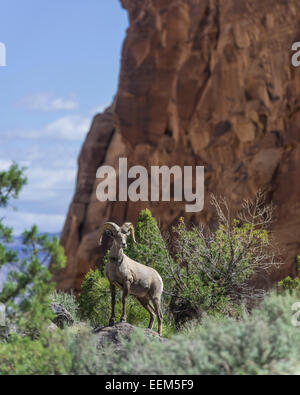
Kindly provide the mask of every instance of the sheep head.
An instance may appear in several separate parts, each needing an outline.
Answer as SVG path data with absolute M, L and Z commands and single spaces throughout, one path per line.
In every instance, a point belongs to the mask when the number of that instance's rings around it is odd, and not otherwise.
M 127 236 L 128 237 L 131 233 L 134 243 L 138 244 L 137 243 L 135 237 L 135 233 L 133 224 L 129 222 L 127 222 L 123 224 L 121 228 L 121 232 L 126 234 Z
M 104 233 L 106 233 L 113 238 L 116 237 L 121 230 L 119 226 L 116 224 L 112 222 L 107 222 L 103 224 L 100 229 L 100 238 L 99 245 L 103 244 L 102 243 L 102 238 Z

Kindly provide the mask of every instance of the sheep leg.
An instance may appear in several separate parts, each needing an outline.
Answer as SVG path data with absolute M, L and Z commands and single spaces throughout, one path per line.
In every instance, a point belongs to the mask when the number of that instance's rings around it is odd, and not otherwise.
M 158 318 L 158 332 L 161 337 L 162 333 L 162 315 L 160 299 L 156 297 L 152 298 L 154 299 L 151 299 L 153 303 L 154 307 L 155 310 Z
M 130 283 L 129 282 L 125 282 L 123 285 L 123 293 L 122 302 L 123 306 L 122 311 L 122 315 L 120 321 L 121 322 L 126 322 L 127 318 L 126 311 L 126 303 L 129 292 L 130 287 Z
M 155 317 L 155 311 L 154 309 L 149 302 L 149 301 L 147 298 L 137 297 L 137 299 L 145 309 L 149 312 L 150 316 L 150 320 L 148 328 L 151 329 L 153 328 Z
M 109 326 L 114 326 L 115 322 L 115 311 L 116 293 L 116 287 L 112 284 L 110 284 L 111 298 L 111 307 L 112 311 L 111 312 L 111 317 L 109 321 Z

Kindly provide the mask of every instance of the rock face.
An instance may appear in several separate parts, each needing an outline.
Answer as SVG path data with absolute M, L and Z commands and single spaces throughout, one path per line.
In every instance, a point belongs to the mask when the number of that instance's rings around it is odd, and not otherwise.
M 69 326 L 74 324 L 74 320 L 72 316 L 61 304 L 55 303 L 51 303 L 50 305 L 50 309 L 55 315 L 55 316 L 53 320 L 53 324 L 62 329 L 64 329 L 65 326 Z
M 97 229 L 106 219 L 122 224 L 126 220 L 135 222 L 140 209 L 149 207 L 165 230 L 183 214 L 188 221 L 210 223 L 213 215 L 207 198 L 202 213 L 186 214 L 182 203 L 98 202 L 96 198 L 96 169 L 103 164 L 112 165 L 117 169 L 119 157 L 127 157 L 129 166 L 136 164 L 148 167 L 155 165 L 205 166 L 205 190 L 206 198 L 212 192 L 229 198 L 233 208 L 237 208 L 244 197 L 253 197 L 258 188 L 264 187 L 277 207 L 274 231 L 286 261 L 285 266 L 272 277 L 277 280 L 284 275 L 296 273 L 295 258 L 300 249 L 300 185 L 299 181 L 300 156 L 300 71 L 291 65 L 291 44 L 300 40 L 300 0 L 122 0 L 122 6 L 128 10 L 130 23 L 123 49 L 119 88 L 113 106 L 95 118 L 80 155 L 77 188 L 61 238 L 68 257 L 68 267 L 56 276 L 59 288 L 79 290 L 84 275 L 90 268 L 100 263 L 103 252 L 98 246 Z
M 99 328 L 93 331 L 97 338 L 98 348 L 102 348 L 107 344 L 114 344 L 117 348 L 122 346 L 122 340 L 129 340 L 131 335 L 133 331 L 138 329 L 132 325 L 128 323 L 119 323 L 111 327 L 105 327 Z M 143 329 L 139 328 L 139 330 L 143 331 L 146 338 L 155 339 L 161 342 L 165 342 L 168 340 L 160 336 L 152 330 L 148 329 Z

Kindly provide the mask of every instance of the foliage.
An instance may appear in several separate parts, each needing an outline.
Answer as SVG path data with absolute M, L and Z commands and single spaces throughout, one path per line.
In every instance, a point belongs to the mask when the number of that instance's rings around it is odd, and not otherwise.
M 17 317 L 19 327 L 23 328 L 28 333 L 34 334 L 39 330 L 40 332 L 42 323 L 47 323 L 47 320 L 52 318 L 52 314 L 49 308 L 50 298 L 50 293 L 54 291 L 55 286 L 52 280 L 52 276 L 47 266 L 51 261 L 53 269 L 58 269 L 63 267 L 65 263 L 65 257 L 63 249 L 60 245 L 56 237 L 49 238 L 46 234 L 38 234 L 37 226 L 33 226 L 30 231 L 25 231 L 22 236 L 23 240 L 23 258 L 19 258 L 16 252 L 11 251 L 11 256 L 9 261 L 2 261 L 2 264 L 8 264 L 12 266 L 2 290 L 0 293 L 0 302 L 5 304 L 7 308 L 7 312 L 10 317 Z M 2 250 L 7 248 L 2 244 L 0 244 Z
M 95 326 L 105 326 L 109 324 L 111 300 L 110 292 L 109 281 L 101 275 L 101 274 L 97 269 L 96 271 L 90 270 L 83 281 L 81 295 L 80 293 L 79 304 L 81 318 L 90 321 L 91 325 Z M 138 303 L 134 297 L 129 296 L 127 300 L 126 310 L 127 312 L 127 321 L 131 324 L 144 327 L 148 326 L 149 320 L 149 313 Z M 118 292 L 116 300 L 116 317 L 121 316 L 122 309 L 121 296 L 120 292 Z
M 293 279 L 289 276 L 287 277 L 278 283 L 279 290 L 286 291 L 300 291 L 300 279 L 298 278 Z
M 0 345 L 0 374 L 103 374 L 146 375 L 179 374 L 183 375 L 198 374 L 204 375 L 211 374 L 290 374 L 299 373 L 300 334 L 298 328 L 291 326 L 291 307 L 297 299 L 292 295 L 267 298 L 259 309 L 253 311 L 252 316 L 245 316 L 239 321 L 227 318 L 222 320 L 206 319 L 202 326 L 197 325 L 173 337 L 167 343 L 161 343 L 145 338 L 141 330 L 136 330 L 129 341 L 123 341 L 123 346 L 116 351 L 112 345 L 108 345 L 102 350 L 97 350 L 97 338 L 88 327 L 84 326 L 77 331 L 72 328 L 67 329 L 63 336 L 48 334 L 47 342 L 39 340 L 32 341 L 28 338 L 16 337 L 10 344 Z
M 300 271 L 300 255 L 298 255 L 296 261 L 296 265 L 297 271 Z
M 135 229 L 135 233 L 137 244 L 133 242 L 132 236 L 128 240 L 128 245 L 124 252 L 131 258 L 148 266 L 152 267 L 156 270 L 163 276 L 167 266 L 166 261 L 170 259 L 170 256 L 164 240 L 162 236 L 156 220 L 152 215 L 149 209 L 144 209 L 140 214 Z
M 242 312 L 242 307 L 243 302 L 250 303 L 261 298 L 263 291 L 254 289 L 250 284 L 250 280 L 255 276 L 266 273 L 269 268 L 275 265 L 275 259 L 272 251 L 271 236 L 268 229 L 272 217 L 273 205 L 266 205 L 263 193 L 259 192 L 254 201 L 244 201 L 238 218 L 232 218 L 229 206 L 225 199 L 218 200 L 212 195 L 212 203 L 217 216 L 217 225 L 215 231 L 211 231 L 203 226 L 187 228 L 182 217 L 168 237 L 167 244 L 162 236 L 156 220 L 148 209 L 142 211 L 139 216 L 136 227 L 136 239 L 138 244 L 134 243 L 131 236 L 128 240 L 128 245 L 125 253 L 134 260 L 149 265 L 157 270 L 163 278 L 164 283 L 163 306 L 164 314 L 167 319 L 167 325 L 175 320 L 177 326 L 192 318 L 200 318 L 203 314 L 218 315 L 239 316 Z
M 86 325 L 69 328 L 63 332 L 47 333 L 47 342 L 40 340 L 31 341 L 28 337 L 22 338 L 18 337 L 9 345 L 0 345 L 0 374 L 83 374 L 160 375 L 164 374 L 199 375 L 291 374 L 299 374 L 300 330 L 291 324 L 292 307 L 299 298 L 293 292 L 280 295 L 272 294 L 264 299 L 259 308 L 254 309 L 250 315 L 244 314 L 239 321 L 229 318 L 206 318 L 202 324 L 189 325 L 185 330 L 163 343 L 145 337 L 141 329 L 137 329 L 129 341 L 123 340 L 123 345 L 116 350 L 110 343 L 101 350 L 97 349 L 97 337 L 91 333 L 91 328 Z
M 167 260 L 168 266 L 167 274 L 172 296 L 170 308 L 174 315 L 177 323 L 183 322 L 187 319 L 193 317 L 201 317 L 203 313 L 228 315 L 233 317 L 241 314 L 241 304 L 250 303 L 261 298 L 263 291 L 257 290 L 249 284 L 252 277 L 266 272 L 270 268 L 275 265 L 268 225 L 271 221 L 272 211 L 272 206 L 264 205 L 263 195 L 259 193 L 254 202 L 245 201 L 237 219 L 231 217 L 229 205 L 224 199 L 218 200 L 212 196 L 212 203 L 217 215 L 217 225 L 215 231 L 211 231 L 203 226 L 194 227 L 188 229 L 182 217 L 177 226 L 173 227 L 173 233 L 170 240 L 175 251 L 175 260 Z
M 27 178 L 23 175 L 25 168 L 19 168 L 18 164 L 13 164 L 8 171 L 0 172 L 0 207 L 6 207 L 10 199 L 17 199 L 22 188 L 27 182 Z
M 218 320 L 210 318 L 204 321 L 202 326 L 197 325 L 189 330 L 174 336 L 166 344 L 145 338 L 142 332 L 137 330 L 129 342 L 124 340 L 123 347 L 116 352 L 109 344 L 98 356 L 95 362 L 95 352 L 90 354 L 91 361 L 86 357 L 85 366 L 81 373 L 86 373 L 87 369 L 96 374 L 118 374 L 125 375 L 130 374 L 159 375 L 164 374 L 199 375 L 216 374 L 220 375 L 261 374 L 290 374 L 299 373 L 300 369 L 299 353 L 300 349 L 300 330 L 291 324 L 291 307 L 297 300 L 296 295 L 277 295 L 273 294 L 264 300 L 259 308 L 253 310 L 252 315 L 246 315 L 239 321 L 229 318 Z M 94 341 L 86 339 L 87 343 Z
M 97 348 L 98 341 L 96 336 L 92 332 L 92 328 L 88 325 L 83 325 L 78 328 L 69 328 L 65 331 L 64 342 L 64 347 L 71 357 L 71 365 L 68 374 L 75 375 L 96 375 L 103 374 L 101 370 L 102 365 L 101 358 L 102 360 L 102 355 L 101 351 Z
M 10 199 L 14 199 L 17 198 L 23 185 L 25 185 L 27 181 L 26 177 L 23 174 L 24 169 L 19 168 L 16 164 L 13 164 L 8 171 L 0 172 L 0 207 L 6 207 Z M 8 249 L 0 242 L 0 268 L 7 262 L 12 263 L 16 260 L 16 255 L 14 251 Z M 0 221 L 0 240 L 7 243 L 11 242 L 12 236 L 12 229 L 7 227 L 3 223 L 3 217 Z
M 64 348 L 62 335 L 60 332 L 54 333 L 48 332 L 46 341 L 44 337 L 37 340 L 31 340 L 28 336 L 22 337 L 15 334 L 8 344 L 0 344 L 0 375 L 48 375 L 67 374 L 71 366 L 71 354 Z
M 76 324 L 79 320 L 79 305 L 77 301 L 76 297 L 73 292 L 69 293 L 64 292 L 60 291 L 59 292 L 55 291 L 51 294 L 50 298 L 52 303 L 56 303 L 62 305 L 71 315 L 74 320 Z
M 0 343 L 0 374 L 185 374 L 256 374 L 299 373 L 300 330 L 291 324 L 292 307 L 297 300 L 297 293 L 300 281 L 287 278 L 279 286 L 290 291 L 268 297 L 249 315 L 243 310 L 243 303 L 262 295 L 249 286 L 249 280 L 273 266 L 275 256 L 270 252 L 271 240 L 267 226 L 271 220 L 272 208 L 262 204 L 262 195 L 253 202 L 245 202 L 238 219 L 232 218 L 227 203 L 213 199 L 218 218 L 216 230 L 211 232 L 199 227 L 187 228 L 183 220 L 173 229 L 171 255 L 155 221 L 148 209 L 141 212 L 136 229 L 137 247 L 129 237 L 127 252 L 130 257 L 155 268 L 163 276 L 165 287 L 164 312 L 171 313 L 178 323 L 202 315 L 202 325 L 197 324 L 172 337 L 173 326 L 168 314 L 164 315 L 165 335 L 170 337 L 169 341 L 161 343 L 146 338 L 141 330 L 137 329 L 130 341 L 124 341 L 122 346 L 117 352 L 112 344 L 101 350 L 97 349 L 97 338 L 87 324 L 78 323 L 79 318 L 89 320 L 93 326 L 107 325 L 110 315 L 110 300 L 109 283 L 98 270 L 89 272 L 84 280 L 78 306 L 74 296 L 55 292 L 50 273 L 47 267 L 50 262 L 53 269 L 60 269 L 65 263 L 65 255 L 57 239 L 40 234 L 36 226 L 23 233 L 23 251 L 19 254 L 9 247 L 12 231 L 0 221 L 0 267 L 9 266 L 11 270 L 0 294 L 0 302 L 5 303 L 10 321 L 17 324 L 19 334 L 12 334 L 6 343 Z M 9 171 L 0 173 L 0 206 L 7 207 L 10 198 L 16 198 L 25 182 L 22 171 L 15 164 Z M 74 327 L 52 331 L 47 328 L 52 317 L 48 304 L 52 301 L 62 304 L 72 315 L 77 322 Z M 150 314 L 131 296 L 127 304 L 128 320 L 132 325 L 147 327 Z M 116 313 L 121 316 L 121 296 L 117 296 Z
M 54 290 L 54 285 L 52 282 L 52 276 L 47 267 L 51 260 L 52 266 L 54 270 L 62 268 L 66 261 L 63 248 L 59 244 L 57 237 L 50 238 L 44 234 L 39 234 L 37 227 L 33 226 L 29 231 L 25 231 L 22 236 L 23 250 L 19 253 L 10 248 L 12 230 L 4 226 L 2 221 L 0 221 L 0 269 L 4 266 L 11 268 L 0 293 L 0 302 L 6 305 L 8 316 L 10 319 L 16 321 L 20 330 L 33 337 L 43 330 L 43 326 L 48 325 L 48 319 L 52 319 L 52 314 L 49 308 L 49 298 L 50 292 Z M 8 171 L 0 173 L 0 206 L 7 206 L 10 198 L 17 198 L 22 187 L 25 183 L 26 179 L 23 175 L 23 169 L 19 169 L 18 165 L 12 165 Z

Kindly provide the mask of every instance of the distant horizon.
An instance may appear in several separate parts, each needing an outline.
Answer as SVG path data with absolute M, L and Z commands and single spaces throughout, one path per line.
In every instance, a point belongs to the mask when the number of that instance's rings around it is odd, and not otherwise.
M 74 1 L 71 8 L 69 2 L 55 0 L 50 3 L 42 3 L 37 0 L 29 0 L 23 3 L 16 0 L 4 0 L 1 5 L 0 26 L 0 41 L 6 46 L 6 67 L 0 67 L 0 107 L 1 111 L 0 126 L 0 171 L 6 171 L 13 161 L 27 168 L 25 174 L 29 181 L 20 194 L 20 198 L 12 203 L 18 210 L 0 209 L 0 217 L 5 217 L 5 224 L 14 228 L 14 235 L 18 236 L 25 230 L 36 224 L 41 232 L 52 233 L 61 233 L 75 187 L 77 168 L 77 159 L 94 116 L 102 111 L 110 105 L 117 91 L 120 67 L 121 49 L 128 23 L 127 14 L 118 1 L 100 3 L 96 0 L 87 0 L 84 4 Z
M 52 233 L 46 232 L 40 232 L 40 234 L 46 234 L 50 237 L 60 237 L 60 236 L 62 232 L 62 231 L 58 232 L 54 232 Z M 22 238 L 22 233 L 18 234 L 13 234 L 12 237 L 13 240 Z M 8 244 L 10 244 L 9 242 Z

